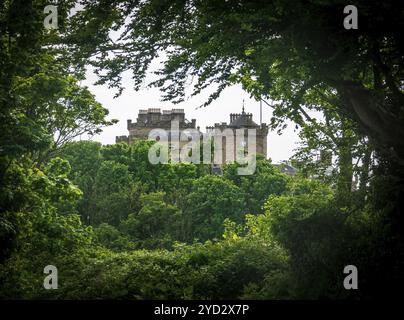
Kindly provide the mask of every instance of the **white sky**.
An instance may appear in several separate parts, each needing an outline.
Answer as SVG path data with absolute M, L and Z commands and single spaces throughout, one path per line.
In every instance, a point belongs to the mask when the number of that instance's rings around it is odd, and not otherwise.
M 179 108 L 184 109 L 186 120 L 196 119 L 196 126 L 200 126 L 201 131 L 205 132 L 205 127 L 220 122 L 225 122 L 229 123 L 230 113 L 241 113 L 243 98 L 245 101 L 245 111 L 253 114 L 253 120 L 259 124 L 259 102 L 249 98 L 249 94 L 242 90 L 241 85 L 235 85 L 224 90 L 219 98 L 214 101 L 208 107 L 195 109 L 208 99 L 209 92 L 204 92 L 197 96 L 190 98 L 182 103 L 175 105 L 169 102 L 165 102 L 161 101 L 161 92 L 156 88 L 145 88 L 139 91 L 133 90 L 133 83 L 130 74 L 124 74 L 122 81 L 125 89 L 120 97 L 114 99 L 113 97 L 116 92 L 105 85 L 101 86 L 92 85 L 97 78 L 90 70 L 87 74 L 87 80 L 82 82 L 82 85 L 86 85 L 96 97 L 99 102 L 110 111 L 109 119 L 118 119 L 119 123 L 103 129 L 102 133 L 91 139 L 106 144 L 115 144 L 115 136 L 124 135 L 128 135 L 126 124 L 128 119 L 136 120 L 139 109 L 156 108 L 166 109 Z M 290 123 L 280 136 L 274 131 L 268 133 L 268 144 L 267 149 L 268 157 L 272 159 L 274 163 L 286 160 L 293 155 L 293 151 L 297 146 L 299 139 L 296 132 L 294 132 L 294 125 Z M 270 123 L 271 113 L 271 109 L 263 103 L 262 106 L 262 121 L 266 123 Z M 154 77 L 151 72 L 146 82 Z

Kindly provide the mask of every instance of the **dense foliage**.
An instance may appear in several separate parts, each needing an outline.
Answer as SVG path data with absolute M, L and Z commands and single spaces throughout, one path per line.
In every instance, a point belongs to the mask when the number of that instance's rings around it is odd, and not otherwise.
M 68 14 L 77 1 L 62 1 L 59 7 L 59 27 L 57 31 L 43 28 L 43 10 L 47 1 L 4 0 L 0 7 L 0 298 L 85 299 L 107 298 L 146 299 L 178 298 L 182 299 L 243 298 L 266 299 L 367 298 L 395 296 L 393 289 L 404 285 L 403 213 L 400 205 L 403 201 L 403 89 L 402 38 L 399 34 L 403 21 L 402 3 L 357 1 L 364 29 L 347 35 L 336 12 L 342 12 L 342 1 L 163 1 L 81 1 L 82 10 L 76 14 Z M 132 144 L 103 145 L 90 141 L 73 141 L 79 136 L 96 134 L 116 120 L 107 120 L 108 112 L 80 82 L 84 78 L 86 65 L 94 65 L 102 83 L 120 88 L 122 72 L 132 69 L 137 90 L 147 74 L 147 65 L 164 49 L 168 56 L 155 84 L 165 92 L 165 98 L 177 102 L 182 101 L 188 76 L 196 76 L 195 95 L 211 84 L 219 85 L 213 99 L 227 86 L 238 82 L 256 99 L 272 98 L 275 102 L 271 128 L 281 130 L 288 119 L 295 123 L 303 142 L 293 159 L 299 174 L 291 176 L 281 173 L 281 167 L 262 157 L 257 157 L 256 172 L 250 176 L 238 176 L 236 164 L 225 164 L 222 175 L 213 175 L 209 166 L 202 164 L 151 164 L 147 157 L 152 141 L 136 141 Z M 345 290 L 342 284 L 344 265 L 356 264 L 360 275 L 360 290 Z M 58 266 L 59 289 L 47 290 L 43 288 L 44 268 L 48 265 Z M 124 31 L 116 42 L 109 34 L 124 26 Z M 307 111 L 321 112 L 324 122 L 313 119 Z M 320 160 L 313 160 L 313 154 L 321 154 Z
M 202 165 L 184 164 L 166 164 L 152 169 L 157 176 L 152 180 L 144 179 L 150 172 L 139 173 L 135 165 L 149 141 L 137 141 L 131 145 L 122 144 L 102 146 L 95 141 L 70 142 L 58 156 L 39 169 L 31 169 L 27 178 L 16 168 L 9 168 L 9 174 L 21 178 L 20 187 L 26 188 L 24 192 L 25 202 L 40 205 L 28 212 L 22 211 L 15 214 L 20 227 L 16 239 L 18 246 L 1 268 L 2 297 L 47 298 L 244 298 L 302 298 L 347 297 L 347 291 L 341 286 L 343 275 L 341 271 L 355 256 L 359 247 L 371 245 L 366 241 L 383 233 L 379 215 L 372 216 L 364 209 L 343 208 L 336 200 L 334 190 L 319 180 L 287 176 L 267 160 L 258 157 L 256 174 L 249 176 L 236 176 L 236 164 L 225 165 L 223 176 L 211 175 Z M 54 293 L 44 289 L 42 267 L 48 264 L 59 266 L 60 290 Z

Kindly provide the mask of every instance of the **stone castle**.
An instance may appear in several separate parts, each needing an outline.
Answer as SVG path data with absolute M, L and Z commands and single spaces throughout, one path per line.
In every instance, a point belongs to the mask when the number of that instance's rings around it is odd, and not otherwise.
M 136 122 L 132 122 L 132 120 L 127 120 L 127 129 L 129 132 L 129 136 L 116 136 L 116 143 L 122 142 L 131 143 L 134 139 L 148 140 L 149 134 L 151 130 L 159 128 L 169 131 L 171 128 L 172 121 L 178 121 L 179 126 L 179 130 L 196 129 L 196 120 L 193 118 L 191 122 L 185 119 L 185 114 L 183 109 L 162 110 L 158 108 L 150 108 L 146 110 L 139 110 L 139 113 Z
M 254 122 L 252 118 L 252 113 L 246 113 L 243 105 L 242 113 L 230 113 L 230 121 L 228 125 L 226 122 L 219 123 L 215 123 L 214 126 L 206 126 L 206 133 L 213 132 L 218 129 L 222 132 L 227 129 L 233 130 L 234 134 L 236 129 L 256 129 L 256 153 L 260 154 L 267 158 L 267 144 L 268 126 L 263 122 L 260 126 Z M 224 139 L 222 145 L 222 153 L 225 154 L 226 146 L 226 139 Z
M 163 129 L 170 132 L 172 121 L 177 121 L 179 126 L 179 130 L 183 131 L 189 129 L 195 129 L 200 131 L 200 127 L 196 127 L 196 119 L 189 121 L 185 118 L 185 114 L 183 109 L 162 110 L 158 108 L 150 108 L 146 110 L 140 110 L 136 122 L 132 122 L 132 120 L 127 120 L 127 129 L 129 132 L 129 136 L 116 136 L 116 143 L 124 142 L 129 143 L 137 139 L 144 140 L 148 140 L 150 131 L 154 129 Z M 235 137 L 236 129 L 256 129 L 256 153 L 262 154 L 266 159 L 267 155 L 267 144 L 268 126 L 264 123 L 259 125 L 253 121 L 252 113 L 246 113 L 243 106 L 241 113 L 234 113 L 230 114 L 230 121 L 228 125 L 226 122 L 216 123 L 212 126 L 206 127 L 206 133 L 214 133 L 217 129 L 222 132 L 227 129 L 232 130 Z M 222 149 L 223 159 L 225 162 L 226 138 L 223 137 L 221 149 Z M 180 148 L 189 141 L 180 141 Z

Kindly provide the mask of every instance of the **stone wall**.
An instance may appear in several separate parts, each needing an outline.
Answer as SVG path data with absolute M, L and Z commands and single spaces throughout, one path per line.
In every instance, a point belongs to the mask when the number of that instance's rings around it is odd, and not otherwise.
M 157 108 L 150 108 L 147 110 L 140 110 L 136 122 L 132 122 L 132 120 L 127 120 L 127 128 L 129 132 L 129 136 L 120 136 L 116 137 L 116 143 L 122 142 L 129 143 L 137 139 L 144 140 L 148 140 L 150 131 L 156 129 L 163 129 L 170 135 L 166 138 L 171 146 L 171 140 L 170 133 L 172 121 L 177 121 L 179 130 L 183 131 L 187 129 L 195 129 L 196 122 L 195 118 L 190 121 L 185 119 L 185 114 L 183 109 L 161 110 Z M 253 121 L 251 113 L 245 113 L 243 108 L 243 112 L 239 114 L 230 114 L 230 124 L 224 122 L 220 123 L 216 123 L 212 126 L 206 127 L 206 132 L 213 135 L 216 129 L 222 132 L 226 130 L 232 133 L 232 139 L 235 146 L 236 141 L 236 129 L 256 129 L 256 153 L 262 154 L 266 159 L 267 155 L 267 142 L 268 126 L 265 124 L 258 125 Z M 217 146 L 221 151 L 223 163 L 226 161 L 226 150 L 227 142 L 225 137 L 223 137 L 221 147 Z M 186 138 L 179 141 L 179 145 L 174 146 L 175 148 L 179 147 L 180 149 L 189 142 Z M 165 137 L 160 137 L 156 134 L 155 140 L 159 140 Z M 233 158 L 236 159 L 236 148 L 234 148 Z M 247 134 L 247 130 L 245 130 L 245 135 Z M 246 144 L 246 152 L 248 147 Z M 199 131 L 199 127 L 196 129 Z

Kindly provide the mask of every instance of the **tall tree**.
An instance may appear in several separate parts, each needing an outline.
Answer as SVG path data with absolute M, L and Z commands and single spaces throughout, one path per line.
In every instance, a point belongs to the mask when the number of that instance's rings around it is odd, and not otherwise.
M 41 176 L 45 175 L 43 171 L 37 171 L 34 167 L 41 168 L 46 172 L 46 165 L 41 167 L 40 164 L 62 145 L 82 133 L 97 133 L 102 126 L 112 124 L 112 121 L 106 120 L 107 110 L 101 106 L 87 88 L 79 86 L 79 80 L 84 79 L 82 70 L 75 71 L 64 53 L 64 47 L 51 46 L 65 30 L 65 24 L 69 11 L 76 5 L 74 0 L 63 1 L 58 8 L 59 31 L 44 28 L 44 9 L 49 3 L 43 0 L 28 1 L 14 0 L 7 0 L 0 3 L 0 174 L 0 248 L 0 261 L 8 257 L 15 245 L 17 237 L 28 221 L 21 219 L 21 211 L 37 214 L 33 209 L 44 203 L 52 207 L 52 201 L 47 198 L 55 195 L 43 193 L 32 196 L 35 187 L 33 179 L 23 177 Z M 48 180 L 56 183 L 50 170 Z M 52 212 L 53 209 L 45 208 L 43 212 Z M 60 191 L 65 190 L 59 183 Z M 67 180 L 65 186 L 69 184 Z
M 215 238 L 220 239 L 223 233 L 223 221 L 227 218 L 239 223 L 242 222 L 246 208 L 243 191 L 230 181 L 218 176 L 207 175 L 195 180 L 194 181 L 189 193 L 186 197 L 184 209 L 184 218 L 185 224 L 184 228 L 185 232 L 185 239 L 191 241 L 196 238 L 202 241 Z

